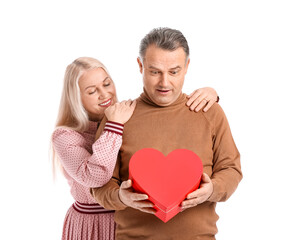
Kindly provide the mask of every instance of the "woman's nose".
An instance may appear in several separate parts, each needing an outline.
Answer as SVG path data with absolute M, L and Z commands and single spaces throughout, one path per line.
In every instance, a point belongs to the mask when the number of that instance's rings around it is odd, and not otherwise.
M 99 94 L 99 98 L 102 99 L 106 99 L 108 94 L 106 90 L 104 89 L 100 89 Z

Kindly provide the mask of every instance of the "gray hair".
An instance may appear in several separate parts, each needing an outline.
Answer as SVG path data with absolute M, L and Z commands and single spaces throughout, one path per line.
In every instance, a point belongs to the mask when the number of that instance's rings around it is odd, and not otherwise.
M 182 47 L 186 55 L 187 60 L 189 56 L 189 47 L 186 39 L 182 33 L 178 30 L 173 29 L 169 28 L 156 28 L 152 30 L 141 40 L 141 41 L 139 49 L 139 54 L 142 60 L 143 60 L 146 53 L 147 48 L 151 45 L 155 45 L 161 49 L 173 51 L 181 47 Z

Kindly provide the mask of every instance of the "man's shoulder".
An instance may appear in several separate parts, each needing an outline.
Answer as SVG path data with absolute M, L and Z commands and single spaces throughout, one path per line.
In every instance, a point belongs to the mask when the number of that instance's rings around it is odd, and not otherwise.
M 216 101 L 212 106 L 207 112 L 203 112 L 202 110 L 202 112 L 207 115 L 210 114 L 208 115 L 214 114 L 218 114 L 223 113 L 223 110 L 221 106 Z
M 202 110 L 200 110 L 201 113 L 206 119 L 209 123 L 213 123 L 217 122 L 217 123 L 221 121 L 222 119 L 226 118 L 225 114 L 222 108 L 218 103 L 214 103 L 212 107 L 206 112 L 205 112 Z
M 98 123 L 98 128 L 95 136 L 95 140 L 97 140 L 100 136 L 104 128 L 107 121 L 107 119 L 105 115 L 99 124 Z

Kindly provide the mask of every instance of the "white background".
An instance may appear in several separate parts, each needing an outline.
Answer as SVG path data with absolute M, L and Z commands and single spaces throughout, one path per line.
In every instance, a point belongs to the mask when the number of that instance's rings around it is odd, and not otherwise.
M 120 0 L 112 1 L 0 1 L 0 19 L 1 31 L 0 44 L 1 92 L 0 96 L 1 112 L 1 156 L 0 239 L 60 239 L 65 213 L 73 201 L 66 181 L 60 176 L 55 183 L 52 179 L 51 165 L 48 158 L 49 138 L 53 130 L 58 109 L 64 71 L 67 65 L 79 56 L 91 56 L 99 59 L 107 66 L 117 86 L 119 100 L 138 97 L 142 89 L 142 83 L 136 61 L 139 43 L 142 37 L 154 27 L 169 27 L 181 30 L 189 41 L 191 61 L 183 91 L 189 93 L 196 88 L 207 86 L 213 86 L 221 97 L 220 103 L 228 118 L 236 144 L 240 152 L 244 177 L 236 192 L 227 202 L 218 204 L 217 211 L 220 216 L 218 223 L 219 232 L 217 236 L 217 240 L 248 239 L 280 239 L 280 175 L 281 162 L 280 155 L 281 141 L 280 118 L 281 42 L 281 9 L 277 1 L 209 1 L 205 0 L 191 1 L 145 1 Z

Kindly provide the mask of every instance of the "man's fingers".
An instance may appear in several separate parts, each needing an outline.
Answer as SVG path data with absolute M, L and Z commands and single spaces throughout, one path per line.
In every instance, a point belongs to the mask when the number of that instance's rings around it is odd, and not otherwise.
M 138 210 L 142 211 L 143 212 L 151 214 L 155 214 L 156 212 L 157 211 L 153 208 L 139 208 Z
M 194 207 L 198 205 L 199 204 L 189 204 L 181 208 L 182 210 L 183 211 L 188 208 Z
M 199 188 L 191 193 L 189 195 L 188 193 L 187 199 L 190 199 L 199 198 L 205 194 L 206 193 L 206 189 L 203 187 L 202 186 L 207 183 L 211 182 L 211 180 L 209 176 L 205 173 L 203 173 L 202 176 L 201 180 L 201 184 L 200 188 Z
M 142 201 L 135 201 L 134 204 L 134 208 L 153 208 L 154 206 L 155 205 L 151 202 L 149 201 L 145 201 L 146 200 Z
M 184 201 L 181 204 L 182 211 L 186 209 L 187 208 L 194 207 L 204 202 L 209 198 L 212 193 L 213 189 L 212 181 L 209 176 L 205 173 L 203 173 L 202 176 L 200 185 L 199 189 L 196 190 L 188 195 Z
M 211 180 L 209 176 L 207 175 L 209 174 L 203 173 L 202 176 L 201 182 L 203 183 L 207 183 L 211 182 Z
M 181 208 L 184 209 L 188 208 L 193 207 L 199 204 L 199 202 L 197 198 L 196 199 L 188 200 L 183 201 L 181 205 Z
M 198 189 L 193 192 L 189 194 L 188 193 L 187 199 L 189 200 L 197 198 L 201 196 L 202 194 L 203 196 L 203 192 L 202 189 Z
M 130 200 L 137 201 L 141 201 L 149 199 L 147 198 L 149 197 L 145 194 L 132 193 L 130 198 L 132 199 Z
M 131 187 L 132 185 L 132 184 L 131 180 L 126 180 L 128 181 L 123 181 L 120 187 L 122 189 L 127 189 Z
M 193 198 L 185 200 L 181 203 L 181 207 L 184 208 L 188 208 L 193 207 L 204 202 L 204 195 L 199 194 L 201 195 L 200 196 Z

